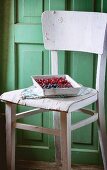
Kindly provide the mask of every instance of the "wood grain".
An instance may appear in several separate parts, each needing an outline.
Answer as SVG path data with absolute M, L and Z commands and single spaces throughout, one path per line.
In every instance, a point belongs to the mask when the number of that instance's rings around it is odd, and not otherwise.
M 61 167 L 57 167 L 59 166 L 55 163 L 42 162 L 28 161 L 17 161 L 16 164 L 17 164 L 16 166 L 16 170 L 61 170 Z M 103 167 L 102 166 L 90 165 L 72 165 L 72 169 L 70 170 L 103 170 Z

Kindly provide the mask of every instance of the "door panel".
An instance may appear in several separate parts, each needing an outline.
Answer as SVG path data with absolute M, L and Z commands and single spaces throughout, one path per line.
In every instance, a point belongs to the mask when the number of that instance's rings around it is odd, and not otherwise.
M 43 9 L 43 0 L 18 0 L 17 3 L 17 23 L 32 23 L 30 24 L 35 23 L 40 23 L 41 21 L 41 16 Z
M 33 25 L 27 25 L 15 24 L 15 43 L 39 43 L 39 44 L 43 43 L 42 36 L 42 30 L 41 25 L 38 24 L 37 26 Z M 37 33 L 38 31 L 38 35 Z
M 32 85 L 31 75 L 34 75 L 49 74 L 51 69 L 50 64 L 50 53 L 44 49 L 43 44 L 42 36 L 41 19 L 41 15 L 43 11 L 47 9 L 47 10 L 52 6 L 55 10 L 57 5 L 57 9 L 64 9 L 65 5 L 65 2 L 61 0 L 54 4 L 53 6 L 53 1 L 43 0 L 17 0 L 16 3 L 16 16 L 15 20 L 16 22 L 14 27 L 15 29 L 15 51 L 16 55 L 15 60 L 15 76 L 16 74 L 15 80 L 16 88 L 23 88 L 28 87 Z M 52 136 L 42 134 L 33 132 L 32 133 L 27 131 L 18 130 L 17 133 L 17 159 L 41 160 L 46 160 L 50 161 L 54 160 L 54 140 Z M 52 119 L 53 119 L 52 113 L 43 113 L 45 114 L 39 113 L 41 114 L 37 115 L 26 118 L 21 119 L 20 122 L 29 124 L 42 126 L 45 127 L 52 127 L 53 125 Z M 61 59 L 59 59 L 60 64 L 59 71 L 60 73 L 64 72 L 64 58 L 65 52 L 60 52 Z M 31 109 L 30 107 L 26 109 L 25 107 L 18 107 L 18 111 L 20 112 L 26 110 Z M 20 152 L 24 150 L 23 154 Z
M 48 59 L 48 56 L 44 56 L 43 47 L 42 45 L 36 45 L 20 44 L 19 46 L 18 44 L 17 51 L 17 72 L 18 88 L 22 88 L 27 87 L 31 85 L 32 85 L 31 76 L 32 75 L 36 74 L 41 75 L 43 72 L 43 66 L 42 68 L 43 62 L 43 58 L 47 57 Z

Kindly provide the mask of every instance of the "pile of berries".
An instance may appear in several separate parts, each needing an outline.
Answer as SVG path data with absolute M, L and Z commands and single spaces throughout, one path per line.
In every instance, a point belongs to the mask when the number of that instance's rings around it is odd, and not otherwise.
M 35 79 L 38 84 L 44 89 L 57 88 L 69 88 L 73 86 L 67 81 L 65 77 L 52 77 L 50 78 L 43 78 Z

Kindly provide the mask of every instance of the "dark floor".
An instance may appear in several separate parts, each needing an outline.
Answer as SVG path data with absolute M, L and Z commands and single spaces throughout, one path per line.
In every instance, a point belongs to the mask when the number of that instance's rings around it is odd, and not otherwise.
M 61 170 L 61 166 L 59 169 L 59 166 L 58 166 L 54 163 L 38 162 L 31 162 L 19 161 L 21 162 L 17 162 L 17 166 L 18 165 L 16 170 Z M 89 165 L 85 166 L 87 165 L 73 165 L 71 169 L 72 170 L 103 170 L 103 168 L 99 166 Z
M 62 169 L 57 167 L 59 166 L 57 166 L 53 163 L 36 162 L 32 162 L 28 163 L 30 162 L 20 161 L 22 162 L 17 162 L 17 165 L 16 170 L 60 170 Z M 5 156 L 6 158 L 5 153 L 5 119 L 3 115 L 1 113 L 0 118 L 0 170 L 6 170 L 6 160 Z M 103 168 L 98 166 L 84 166 L 76 165 L 74 166 L 73 166 L 71 170 L 103 170 Z
M 5 170 L 6 168 L 6 162 L 5 159 L 6 161 L 5 154 L 5 119 L 3 115 L 1 113 L 0 116 L 0 170 Z
M 103 168 L 96 167 L 92 166 L 76 166 L 75 168 L 75 166 L 70 169 L 72 170 L 103 170 Z M 32 168 L 34 169 L 30 168 L 20 168 L 22 167 L 15 169 L 17 170 L 61 170 L 61 168 L 47 168 L 49 167 L 45 168 L 41 168 L 43 169 L 39 168 Z

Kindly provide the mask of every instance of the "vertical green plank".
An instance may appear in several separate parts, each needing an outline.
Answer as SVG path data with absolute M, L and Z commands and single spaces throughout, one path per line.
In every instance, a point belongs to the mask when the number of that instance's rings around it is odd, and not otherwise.
M 3 55 L 2 62 L 2 74 L 3 80 L 2 78 L 3 87 L 3 91 L 6 90 L 10 90 L 15 88 L 14 79 L 14 75 L 15 77 L 14 72 L 15 72 L 14 69 L 14 42 L 13 44 L 14 34 L 13 28 L 14 16 L 13 10 L 14 8 L 14 4 L 13 0 L 11 2 L 7 0 L 4 1 L 5 6 L 4 6 L 5 8 L 3 12 L 4 13 L 3 16 L 4 17 L 3 22 L 4 22 L 3 27 L 4 27 L 3 30 L 3 48 L 2 57 Z
M 23 1 L 25 0 L 21 0 L 17 1 L 17 3 L 19 5 L 16 6 L 17 12 L 17 17 L 16 19 L 17 23 L 41 23 L 41 15 L 43 11 L 43 0 L 29 0 Z
M 83 128 L 77 130 L 72 133 L 72 142 L 73 162 L 78 163 L 82 163 L 82 162 L 86 163 L 97 162 L 97 148 L 98 146 L 96 129 L 95 125 L 88 125 L 87 127 Z M 88 86 L 93 87 L 94 77 L 93 78 L 94 66 L 94 59 L 92 54 L 79 52 L 74 52 L 69 54 L 68 55 L 67 62 L 70 68 L 68 69 L 68 73 L 78 82 L 84 85 L 84 86 Z M 95 7 L 95 2 L 92 0 L 72 0 L 74 1 L 70 1 L 71 10 L 78 11 L 94 11 Z M 83 119 L 87 117 L 87 115 L 77 112 L 78 113 L 74 113 L 72 117 L 73 123 L 74 123 Z M 87 161 L 88 158 L 90 158 L 90 162 L 89 160 Z M 93 152 L 96 151 L 96 153 Z M 78 37 L 77 40 L 78 42 Z M 87 160 L 86 158 L 87 156 Z
M 3 42 L 4 44 L 3 40 L 4 30 L 3 32 L 4 28 L 4 3 L 2 0 L 0 7 L 0 12 L 1 10 L 0 15 L 0 38 L 1 36 L 0 45 L 0 77 L 1 81 L 0 82 L 0 96 L 2 94 L 4 89 L 3 84 L 3 74 L 2 69 L 3 71 L 2 67 L 3 69 Z M 0 113 L 3 113 L 3 105 L 0 101 Z
M 35 0 L 37 1 L 33 0 L 32 1 L 30 0 L 26 0 L 23 5 L 24 9 L 24 16 L 28 17 L 27 16 L 33 17 L 36 16 L 41 16 L 42 10 L 42 0 Z
M 69 57 L 68 62 L 70 67 L 69 71 L 71 75 L 72 76 L 76 78 L 77 80 L 77 74 L 75 73 L 76 69 L 75 68 L 78 61 L 80 68 L 83 60 L 85 62 L 88 63 L 87 58 L 88 60 L 87 56 L 86 58 L 84 54 L 82 58 L 81 57 L 81 52 L 80 54 L 78 53 L 72 53 L 68 55 L 70 56 Z M 94 7 L 94 1 L 92 0 L 88 1 L 90 0 L 81 0 L 81 2 L 78 0 L 69 1 L 71 2 L 71 10 L 78 11 L 93 11 Z M 84 72 L 84 70 L 79 71 L 82 72 Z M 78 77 L 79 79 L 80 74 Z M 78 42 L 78 39 L 77 40 Z
M 106 121 L 106 128 L 107 126 L 107 103 L 106 105 L 107 97 L 107 67 L 106 70 L 106 78 L 105 83 L 106 81 L 105 85 L 106 89 L 105 90 L 105 107 Z M 103 12 L 107 13 L 107 1 L 106 0 L 102 0 L 103 2 Z
M 68 1 L 69 0 L 65 1 L 67 0 L 53 0 L 55 1 L 51 0 L 44 0 L 44 10 L 65 10 L 66 5 Z
M 59 55 L 58 62 L 58 70 L 59 74 L 63 74 L 67 72 L 65 72 L 65 66 L 66 68 L 65 63 L 65 59 L 66 61 L 65 57 L 66 59 L 65 52 L 60 51 L 59 53 L 58 51 L 58 57 Z
M 0 44 L 0 75 L 1 79 L 0 86 L 0 95 L 2 91 L 2 77 L 3 79 L 2 74 L 2 68 L 3 62 L 2 64 L 3 59 L 2 61 L 3 46 L 3 36 L 4 22 L 3 18 L 4 14 L 4 4 L 2 0 L 0 7 L 0 12 L 1 10 L 0 15 L 0 24 L 1 22 L 0 27 L 0 35 L 1 39 Z
M 75 79 L 77 81 L 81 84 L 85 85 L 83 86 L 88 86 L 92 87 L 93 85 L 93 55 L 89 53 L 81 53 L 83 52 L 79 53 L 75 52 L 73 54 L 73 73 L 72 75 Z
M 50 68 L 49 67 L 49 51 L 45 50 L 44 51 L 42 58 L 43 56 L 43 62 L 42 66 L 43 68 L 43 72 L 41 72 L 45 75 L 48 75 L 49 73 Z
M 77 11 L 93 11 L 94 3 L 94 1 L 92 0 L 88 1 L 90 0 L 80 0 L 82 1 L 78 0 L 73 0 L 71 3 L 71 9 Z
M 95 0 L 94 3 L 94 11 L 97 12 L 101 12 L 101 1 L 103 0 Z
M 43 11 L 51 9 L 50 8 L 50 0 L 44 0 L 44 2 Z
M 49 1 L 50 5 L 49 3 L 50 6 L 50 10 L 65 10 L 65 0 L 53 0 L 55 1 L 51 0 Z
M 103 12 L 107 13 L 107 1 L 106 0 L 102 0 L 103 4 Z
M 65 0 L 53 0 L 55 1 L 51 0 L 49 1 L 50 3 L 50 10 L 65 10 L 66 4 Z M 58 69 L 59 74 L 64 74 L 65 72 L 65 53 L 63 52 L 58 52 L 58 56 L 59 56 L 58 61 L 58 65 L 59 71 Z

